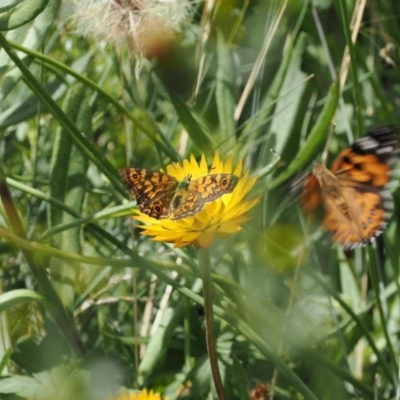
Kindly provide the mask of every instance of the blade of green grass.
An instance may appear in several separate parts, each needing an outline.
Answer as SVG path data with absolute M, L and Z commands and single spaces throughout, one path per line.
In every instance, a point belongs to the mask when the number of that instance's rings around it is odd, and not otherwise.
M 124 194 L 126 193 L 115 169 L 105 156 L 96 148 L 76 126 L 71 120 L 61 109 L 48 93 L 44 89 L 24 64 L 15 53 L 13 49 L 9 45 L 4 36 L 0 34 L 0 44 L 21 71 L 23 73 L 25 82 L 30 88 L 48 108 L 57 119 L 71 137 L 74 143 L 107 177 L 117 190 Z
M 176 161 L 176 153 L 170 143 L 165 139 L 161 133 L 157 131 L 149 130 L 150 124 L 143 124 L 142 115 L 134 112 L 130 111 L 120 103 L 112 96 L 94 82 L 78 73 L 64 64 L 42 54 L 26 48 L 14 42 L 8 42 L 12 47 L 48 64 L 60 69 L 65 72 L 74 77 L 81 82 L 90 87 L 100 94 L 104 99 L 113 105 L 117 110 L 125 115 L 155 143 L 161 149 L 172 159 Z M 154 127 L 154 123 L 150 125 Z
M 7 10 L 0 13 L 0 31 L 4 31 L 11 30 L 15 29 L 31 21 L 37 17 L 45 8 L 49 1 L 50 0 L 23 0 L 13 7 Z
M 302 168 L 308 163 L 310 162 L 321 142 L 324 138 L 334 115 L 337 107 L 339 96 L 338 84 L 336 81 L 331 87 L 328 94 L 327 100 L 322 111 L 318 118 L 318 119 L 309 135 L 303 148 L 299 151 L 297 155 L 283 172 L 274 180 L 268 185 L 268 190 L 276 187 Z
M 33 50 L 37 50 L 42 48 L 49 32 L 52 27 L 60 7 L 61 0 L 52 0 L 41 14 L 34 20 L 32 24 L 22 26 L 19 29 L 8 32 L 7 39 L 15 40 L 22 45 Z M 0 53 L 0 75 L 2 78 L 0 88 L 0 98 L 5 99 L 21 78 L 21 71 L 17 68 L 13 68 L 8 72 L 4 74 L 7 68 L 12 65 L 9 58 L 5 53 L 3 49 Z M 27 55 L 22 60 L 28 67 L 34 59 Z
M 35 302 L 41 302 L 41 303 L 45 302 L 45 298 L 36 292 L 32 290 L 28 289 L 14 289 L 16 290 L 11 290 L 5 293 L 0 294 L 0 313 L 8 309 L 17 305 L 23 304 L 23 303 L 32 301 Z

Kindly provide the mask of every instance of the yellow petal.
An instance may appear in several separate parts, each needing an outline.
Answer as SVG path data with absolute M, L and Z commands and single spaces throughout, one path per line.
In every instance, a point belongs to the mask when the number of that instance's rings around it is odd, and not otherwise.
M 200 168 L 199 166 L 201 176 L 205 176 L 208 175 L 208 167 L 206 159 L 204 155 L 205 154 L 202 154 L 200 164 Z
M 240 161 L 239 162 L 234 171 L 233 174 L 239 177 L 241 176 L 243 163 L 244 162 Z
M 220 224 L 218 231 L 218 232 L 232 234 L 238 232 L 240 229 L 240 227 L 238 223 L 231 221 L 227 221 L 229 222 L 224 222 Z
M 223 165 L 220 158 L 218 153 L 216 153 L 213 160 L 211 171 L 211 173 L 223 173 Z
M 193 242 L 194 241 L 203 233 L 199 232 L 187 232 L 189 233 L 185 233 L 182 237 L 182 240 L 189 242 Z
M 211 232 L 209 233 L 205 233 L 200 236 L 197 241 L 197 244 L 201 247 L 206 248 L 210 246 L 213 242 L 215 238 L 215 232 Z
M 232 171 L 232 158 L 230 157 L 229 156 L 226 162 L 225 161 L 224 169 L 224 173 L 229 173 L 229 175 Z

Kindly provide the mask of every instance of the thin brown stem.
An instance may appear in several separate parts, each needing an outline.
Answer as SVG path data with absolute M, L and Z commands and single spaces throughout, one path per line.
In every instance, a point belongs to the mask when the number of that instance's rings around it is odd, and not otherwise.
M 213 307 L 213 299 L 211 275 L 211 267 L 209 250 L 204 248 L 199 250 L 199 262 L 203 283 L 203 293 L 205 316 L 206 337 L 207 349 L 211 366 L 211 370 L 216 391 L 219 400 L 225 400 L 226 398 L 218 365 L 218 358 L 216 350 L 216 345 L 214 328 Z

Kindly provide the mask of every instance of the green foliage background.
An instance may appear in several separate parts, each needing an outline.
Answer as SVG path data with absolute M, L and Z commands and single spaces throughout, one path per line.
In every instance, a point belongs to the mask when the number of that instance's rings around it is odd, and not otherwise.
M 264 195 L 241 233 L 213 244 L 210 250 L 213 272 L 217 349 L 227 399 L 248 399 L 257 382 L 266 382 L 275 399 L 398 399 L 398 358 L 400 321 L 398 172 L 393 171 L 394 214 L 385 232 L 373 245 L 347 253 L 331 245 L 318 224 L 310 228 L 283 184 L 319 158 L 333 121 L 337 122 L 330 145 L 330 158 L 371 127 L 398 123 L 400 100 L 399 74 L 400 2 L 388 0 L 371 0 L 364 9 L 344 1 L 236 1 L 187 3 L 185 18 L 171 41 L 161 39 L 158 45 L 141 55 L 125 42 L 118 45 L 80 35 L 60 0 L 26 0 L 0 8 L 0 184 L 1 334 L 0 347 L 0 398 L 104 399 L 124 386 L 130 389 L 152 388 L 174 399 L 215 399 L 206 349 L 200 275 L 196 251 L 192 248 L 179 249 L 144 238 L 128 216 L 135 205 L 119 180 L 117 169 L 127 165 L 158 170 L 174 160 L 205 154 L 210 163 L 215 153 L 243 162 L 259 178 L 252 195 Z M 347 67 L 340 69 L 347 45 L 351 56 Z M 355 24 L 358 34 L 354 46 L 350 39 Z M 337 75 L 349 72 L 341 85 Z M 361 26 L 350 21 L 360 16 Z M 278 163 L 272 148 L 282 156 Z

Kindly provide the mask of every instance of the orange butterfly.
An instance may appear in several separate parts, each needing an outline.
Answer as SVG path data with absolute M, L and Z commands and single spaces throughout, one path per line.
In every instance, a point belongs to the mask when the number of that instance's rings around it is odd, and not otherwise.
M 325 210 L 324 227 L 333 234 L 333 240 L 348 249 L 365 244 L 382 232 L 393 209 L 393 200 L 386 186 L 390 178 L 391 165 L 396 160 L 397 132 L 394 126 L 384 126 L 370 132 L 357 140 L 350 146 L 344 149 L 334 161 L 329 171 L 323 164 L 314 163 L 312 174 L 307 175 L 294 183 L 293 187 L 300 188 L 300 197 L 306 212 L 314 212 L 322 202 Z

